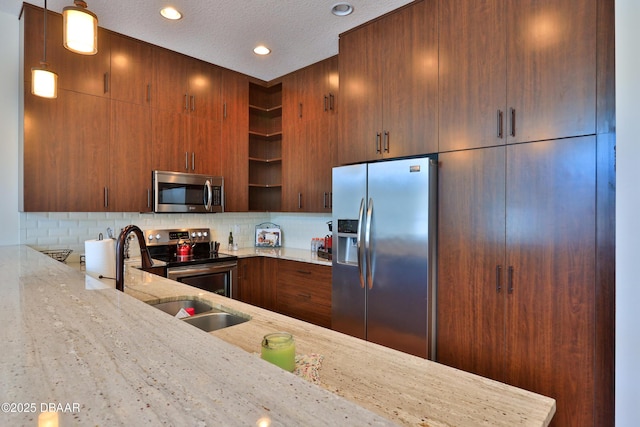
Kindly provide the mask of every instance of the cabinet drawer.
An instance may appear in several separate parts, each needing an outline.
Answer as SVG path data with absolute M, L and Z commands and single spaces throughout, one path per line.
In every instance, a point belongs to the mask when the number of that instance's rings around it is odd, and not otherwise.
M 292 261 L 280 260 L 278 268 L 277 291 L 277 311 L 284 314 L 325 327 L 330 327 L 331 323 L 331 268 L 327 266 L 322 266 Z

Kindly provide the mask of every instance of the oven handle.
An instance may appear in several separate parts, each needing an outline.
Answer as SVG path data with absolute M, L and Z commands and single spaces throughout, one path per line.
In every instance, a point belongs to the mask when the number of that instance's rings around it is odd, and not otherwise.
M 168 278 L 197 275 L 200 274 L 208 274 L 228 271 L 234 268 L 237 268 L 237 262 L 223 262 L 219 263 L 177 267 L 172 267 L 167 269 L 167 276 Z
M 212 186 L 210 180 L 206 179 L 204 186 L 204 201 L 205 209 L 210 212 L 212 205 Z

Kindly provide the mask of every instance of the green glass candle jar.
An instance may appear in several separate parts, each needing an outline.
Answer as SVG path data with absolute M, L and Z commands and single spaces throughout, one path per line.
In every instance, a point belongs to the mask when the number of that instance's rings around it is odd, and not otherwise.
M 262 359 L 274 364 L 287 371 L 292 372 L 294 371 L 296 366 L 295 361 L 295 345 L 293 337 L 291 334 L 284 332 L 278 332 L 265 335 L 262 341 L 261 355 Z

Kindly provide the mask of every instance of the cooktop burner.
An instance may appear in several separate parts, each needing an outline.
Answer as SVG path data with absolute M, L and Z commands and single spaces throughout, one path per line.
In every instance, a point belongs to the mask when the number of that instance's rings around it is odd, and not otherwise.
M 145 231 L 146 243 L 150 254 L 152 258 L 166 263 L 168 267 L 212 263 L 237 260 L 238 256 L 215 252 L 216 242 L 211 240 L 211 236 L 210 229 L 204 228 L 196 229 L 183 229 L 149 230 Z M 177 250 L 178 244 L 186 244 L 191 246 L 191 255 L 178 255 Z

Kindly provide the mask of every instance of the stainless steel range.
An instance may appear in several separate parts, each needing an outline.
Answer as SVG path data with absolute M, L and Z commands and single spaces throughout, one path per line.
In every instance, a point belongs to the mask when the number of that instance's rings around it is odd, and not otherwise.
M 145 231 L 146 242 L 151 258 L 166 263 L 166 277 L 204 290 L 228 297 L 232 297 L 234 291 L 237 287 L 237 256 L 218 253 L 218 243 L 211 240 L 211 233 L 209 228 L 197 228 L 189 229 L 178 229 L 150 230 Z

